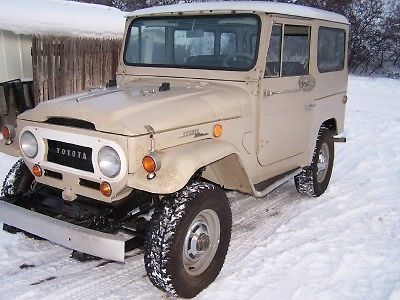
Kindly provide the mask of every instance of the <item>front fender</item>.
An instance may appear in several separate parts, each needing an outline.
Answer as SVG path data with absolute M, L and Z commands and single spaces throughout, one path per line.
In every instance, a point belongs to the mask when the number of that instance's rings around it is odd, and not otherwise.
M 20 148 L 18 143 L 18 139 L 15 139 L 10 145 L 6 145 L 6 141 L 3 139 L 1 139 L 0 142 L 0 152 L 12 156 L 17 157 L 21 157 L 21 153 Z
M 212 163 L 222 159 L 232 154 L 237 154 L 236 148 L 231 144 L 221 140 L 207 139 L 165 149 L 158 152 L 161 158 L 162 165 L 160 170 L 156 173 L 156 177 L 150 180 L 147 179 L 147 172 L 142 168 L 133 174 L 130 174 L 128 178 L 128 185 L 132 188 L 149 192 L 156 194 L 169 194 L 177 191 L 183 188 L 197 170 Z

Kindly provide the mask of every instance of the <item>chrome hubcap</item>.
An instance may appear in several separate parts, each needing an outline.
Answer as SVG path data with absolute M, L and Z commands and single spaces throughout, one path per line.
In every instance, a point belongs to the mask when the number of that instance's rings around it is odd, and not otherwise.
M 317 181 L 321 184 L 324 180 L 328 170 L 329 160 L 329 148 L 327 144 L 325 143 L 323 143 L 320 150 L 318 158 L 317 167 Z
M 188 231 L 186 235 L 183 247 L 183 261 L 184 267 L 187 273 L 193 276 L 197 276 L 203 273 L 208 268 L 212 261 L 218 248 L 220 235 L 220 223 L 217 214 L 212 209 L 205 209 L 196 216 L 189 227 Z

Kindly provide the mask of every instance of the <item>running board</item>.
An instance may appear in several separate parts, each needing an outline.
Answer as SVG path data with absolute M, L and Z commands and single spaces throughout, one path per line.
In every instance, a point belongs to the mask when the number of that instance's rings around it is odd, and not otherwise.
M 280 186 L 300 173 L 301 173 L 302 169 L 303 168 L 298 168 L 282 174 L 263 182 L 259 183 L 254 186 L 255 190 L 255 196 L 258 197 L 263 197 L 274 190 Z M 267 185 L 263 190 L 259 190 L 258 191 L 257 186 L 262 186 L 266 185 L 263 183 L 267 183 Z

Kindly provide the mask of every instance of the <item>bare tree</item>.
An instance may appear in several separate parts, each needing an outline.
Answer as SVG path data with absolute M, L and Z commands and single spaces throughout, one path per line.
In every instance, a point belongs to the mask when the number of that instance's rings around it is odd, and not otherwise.
M 144 8 L 149 6 L 149 5 L 146 0 L 69 0 L 72 1 L 81 2 L 97 4 L 115 7 L 124 11 L 132 11 L 138 9 Z
M 389 46 L 391 50 L 390 53 L 389 64 L 392 68 L 391 72 L 394 72 L 393 76 L 400 77 L 400 18 L 400 2 L 396 1 L 393 1 L 389 8 L 390 12 L 390 16 L 386 20 L 386 29 L 388 37 L 389 42 Z

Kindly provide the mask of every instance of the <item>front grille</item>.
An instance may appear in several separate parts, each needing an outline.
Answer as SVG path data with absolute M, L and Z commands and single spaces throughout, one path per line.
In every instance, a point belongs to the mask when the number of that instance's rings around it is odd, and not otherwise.
M 73 168 L 90 172 L 94 172 L 92 161 L 92 150 L 91 148 L 73 144 L 52 140 L 47 140 L 48 146 L 47 161 L 55 163 Z

